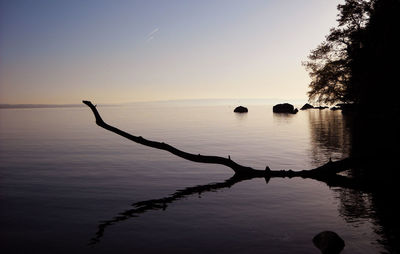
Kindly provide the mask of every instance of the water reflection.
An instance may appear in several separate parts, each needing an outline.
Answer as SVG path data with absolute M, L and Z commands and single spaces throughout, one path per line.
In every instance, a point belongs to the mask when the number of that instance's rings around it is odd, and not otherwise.
M 248 113 L 235 113 L 234 115 L 237 120 L 240 121 L 246 120 L 248 116 Z
M 385 159 L 390 153 L 385 151 L 386 139 L 392 140 L 397 134 L 387 128 L 381 122 L 360 120 L 353 115 L 343 115 L 340 111 L 320 110 L 307 110 L 309 121 L 312 147 L 311 154 L 314 163 L 319 163 L 330 158 L 335 159 L 349 156 L 358 157 L 361 162 L 347 174 L 357 180 L 359 188 L 333 188 L 335 195 L 340 202 L 338 206 L 339 215 L 349 224 L 361 229 L 364 222 L 371 221 L 374 227 L 374 231 L 383 238 L 377 239 L 378 243 L 383 245 L 391 253 L 398 253 L 400 249 L 398 241 L 400 234 L 400 222 L 399 218 L 400 210 L 395 204 L 396 197 L 394 195 L 395 191 L 391 177 L 386 173 L 395 171 L 396 166 Z M 387 137 L 382 140 L 382 136 Z
M 360 223 L 360 219 L 366 219 L 370 218 L 374 216 L 372 208 L 372 199 L 370 194 L 359 190 L 341 188 L 336 190 L 338 196 L 336 197 L 340 200 L 339 209 L 339 214 L 349 223 Z
M 149 211 L 157 210 L 161 210 L 165 211 L 168 207 L 168 205 L 187 197 L 195 194 L 200 195 L 205 192 L 214 192 L 220 189 L 229 188 L 238 183 L 247 180 L 252 179 L 251 177 L 247 177 L 234 175 L 234 176 L 222 182 L 212 183 L 204 185 L 199 185 L 179 190 L 172 194 L 163 198 L 146 200 L 134 203 L 130 206 L 134 208 L 130 208 L 120 213 L 116 216 L 111 219 L 103 221 L 102 220 L 98 226 L 98 229 L 94 237 L 90 240 L 89 245 L 93 245 L 99 242 L 103 236 L 105 232 L 106 228 L 115 224 L 129 219 L 133 217 L 137 217 L 141 214 L 145 213 Z M 269 179 L 266 179 L 266 183 L 268 183 Z
M 400 222 L 398 214 L 400 214 L 400 209 L 396 202 L 397 198 L 396 192 L 389 192 L 386 190 L 378 190 L 372 189 L 361 184 L 364 189 L 358 189 L 336 188 L 334 190 L 336 197 L 340 202 L 338 206 L 339 215 L 348 223 L 353 226 L 359 228 L 360 231 L 368 232 L 370 229 L 364 227 L 367 222 L 372 222 L 373 231 L 381 238 L 375 239 L 376 243 L 384 246 L 388 253 L 399 253 L 400 250 L 399 235 Z
M 376 233 L 383 236 L 383 239 L 379 242 L 385 246 L 389 253 L 400 253 L 400 220 L 399 216 L 400 212 L 400 209 L 397 202 L 398 198 L 397 191 L 397 187 L 396 190 L 389 191 L 379 191 L 372 193 L 372 206 L 374 210 L 375 219 L 376 225 Z
M 281 113 L 273 113 L 272 115 L 273 117 L 273 121 L 278 123 L 279 124 L 288 124 L 292 122 L 293 120 L 297 115 L 298 114 Z
M 335 160 L 341 159 L 348 156 L 351 144 L 350 129 L 350 122 L 343 118 L 341 112 L 326 109 L 322 110 L 317 110 L 316 109 L 307 111 L 309 123 L 309 127 L 311 139 L 310 140 L 312 149 L 311 150 L 311 155 L 314 164 L 318 164 L 331 158 Z
M 353 226 L 363 230 L 362 226 L 366 224 L 371 225 L 365 222 L 372 222 L 377 233 L 382 236 L 382 239 L 373 239 L 380 244 L 384 244 L 390 252 L 395 252 L 398 248 L 396 240 L 398 233 L 394 232 L 399 229 L 397 215 L 392 212 L 397 211 L 394 207 L 394 198 L 390 199 L 385 194 L 386 200 L 372 191 L 368 186 L 352 182 L 347 182 L 348 177 L 334 183 L 326 183 L 330 186 L 341 186 L 333 188 L 336 197 L 339 202 L 338 207 L 339 215 L 348 223 Z M 342 116 L 341 112 L 326 110 L 309 110 L 302 115 L 307 115 L 310 129 L 311 158 L 318 166 L 325 162 L 330 158 L 336 160 L 351 154 L 352 144 L 352 126 L 350 120 Z M 240 178 L 235 176 L 223 182 L 209 184 L 185 188 L 165 197 L 133 203 L 130 208 L 117 214 L 117 215 L 108 220 L 100 222 L 95 236 L 90 240 L 90 244 L 95 244 L 99 242 L 105 233 L 105 230 L 111 226 L 150 211 L 159 210 L 166 210 L 170 204 L 195 194 L 200 195 L 205 192 L 211 192 L 230 187 L 237 183 L 248 179 Z M 281 125 L 290 124 L 297 117 L 301 117 L 301 115 L 285 114 L 273 114 L 273 121 L 278 121 Z M 239 122 L 248 117 L 240 115 L 236 117 Z M 369 228 L 365 230 L 366 234 L 370 229 Z

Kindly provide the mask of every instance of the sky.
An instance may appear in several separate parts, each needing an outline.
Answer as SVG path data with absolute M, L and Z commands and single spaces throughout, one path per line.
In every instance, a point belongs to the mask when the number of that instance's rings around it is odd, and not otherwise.
M 205 99 L 237 99 L 244 98 L 307 99 L 309 77 L 301 62 L 306 60 L 310 51 L 323 41 L 330 28 L 336 25 L 337 5 L 343 1 L 337 0 L 142 0 L 116 0 L 112 1 L 104 0 L 0 0 L 0 104 L 75 104 L 87 99 L 99 103 L 120 103 L 142 101 Z

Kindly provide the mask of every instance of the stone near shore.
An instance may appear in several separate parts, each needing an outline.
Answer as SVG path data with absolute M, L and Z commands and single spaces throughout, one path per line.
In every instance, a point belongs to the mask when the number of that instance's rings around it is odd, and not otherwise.
M 306 103 L 307 104 L 304 104 L 300 110 L 305 110 L 314 108 L 315 107 L 310 104 Z
M 336 233 L 332 231 L 323 231 L 315 236 L 312 241 L 313 241 L 314 245 L 320 250 L 322 254 L 338 254 L 342 251 L 345 246 L 345 243 L 343 239 Z
M 295 110 L 294 106 L 288 103 L 284 103 L 282 104 L 278 104 L 274 106 L 273 107 L 273 112 L 276 113 L 283 113 L 296 114 L 298 111 L 297 107 Z
M 245 107 L 243 106 L 239 106 L 235 108 L 234 111 L 236 113 L 247 113 L 248 111 L 249 110 Z

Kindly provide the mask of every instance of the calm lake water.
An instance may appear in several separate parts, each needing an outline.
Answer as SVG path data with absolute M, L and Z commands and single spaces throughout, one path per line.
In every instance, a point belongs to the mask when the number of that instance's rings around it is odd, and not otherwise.
M 139 145 L 98 127 L 89 108 L 0 109 L 0 231 L 2 253 L 319 253 L 310 240 L 320 231 L 334 230 L 347 242 L 343 253 L 385 253 L 380 225 L 376 222 L 370 195 L 358 191 L 339 188 L 329 188 L 326 184 L 313 180 L 297 178 L 273 178 L 268 183 L 262 178 L 229 184 L 234 171 L 223 166 L 189 162 L 168 153 Z M 143 103 L 126 106 L 97 106 L 106 122 L 128 132 L 151 140 L 162 141 L 189 152 L 230 157 L 240 164 L 263 170 L 267 164 L 271 169 L 309 169 L 326 163 L 331 158 L 335 160 L 348 156 L 350 144 L 348 125 L 340 111 L 322 110 L 302 111 L 295 115 L 273 114 L 271 105 L 249 105 L 249 114 L 233 114 L 234 105 L 156 104 Z

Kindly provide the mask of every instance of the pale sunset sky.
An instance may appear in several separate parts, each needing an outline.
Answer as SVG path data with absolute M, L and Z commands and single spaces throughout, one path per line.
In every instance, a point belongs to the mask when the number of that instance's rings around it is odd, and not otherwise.
M 162 100 L 233 98 L 254 98 L 307 99 L 308 84 L 310 80 L 301 62 L 305 60 L 310 51 L 323 41 L 330 28 L 336 25 L 337 5 L 344 1 L 334 0 L 159 0 L 125 1 L 89 0 L 0 0 L 0 104 L 79 104 L 83 98 L 99 103 L 113 103 Z

